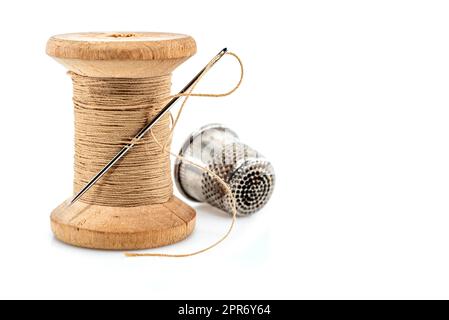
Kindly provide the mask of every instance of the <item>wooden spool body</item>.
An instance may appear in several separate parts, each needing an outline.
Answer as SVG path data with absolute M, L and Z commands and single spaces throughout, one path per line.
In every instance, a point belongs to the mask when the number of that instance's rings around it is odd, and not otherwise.
M 141 249 L 157 247 L 174 243 L 187 237 L 194 230 L 196 211 L 173 195 L 167 203 L 130 207 L 112 207 L 87 204 L 81 200 L 69 207 L 64 203 L 54 209 L 51 215 L 51 227 L 56 237 L 66 243 L 83 247 L 103 249 Z M 132 78 L 153 77 L 170 74 L 173 70 L 196 52 L 196 43 L 190 36 L 179 34 L 138 32 L 128 33 L 83 33 L 52 36 L 47 43 L 47 53 L 69 70 L 78 74 L 91 77 L 115 77 Z M 105 163 L 110 160 L 105 158 Z

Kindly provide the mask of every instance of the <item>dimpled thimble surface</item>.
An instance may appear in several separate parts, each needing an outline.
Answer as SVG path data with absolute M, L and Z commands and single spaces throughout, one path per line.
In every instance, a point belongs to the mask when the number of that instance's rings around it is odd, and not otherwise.
M 191 134 L 184 144 L 179 153 L 183 158 L 176 161 L 175 166 L 175 180 L 180 191 L 191 200 L 206 203 L 232 214 L 231 199 L 222 184 L 213 176 L 192 164 L 193 163 L 209 169 L 225 181 L 230 187 L 236 202 L 237 214 L 241 216 L 248 215 L 258 211 L 267 203 L 273 191 L 275 180 L 275 174 L 271 163 L 255 150 L 240 141 L 236 133 L 220 124 L 212 124 L 203 127 L 199 130 Z

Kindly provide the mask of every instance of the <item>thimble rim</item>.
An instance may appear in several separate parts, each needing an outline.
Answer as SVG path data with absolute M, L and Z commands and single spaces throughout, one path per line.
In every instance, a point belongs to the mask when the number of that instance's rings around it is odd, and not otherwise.
M 197 130 L 192 132 L 184 142 L 178 153 L 179 156 L 183 156 L 185 154 L 191 143 L 194 140 L 205 132 L 209 130 L 216 129 L 225 129 L 228 133 L 232 135 L 238 140 L 238 136 L 235 132 L 224 125 L 219 123 L 211 123 L 201 127 Z M 181 159 L 177 158 L 174 165 L 174 180 L 178 190 L 183 196 L 192 201 L 197 202 L 202 202 L 189 195 L 185 189 L 183 188 L 179 173 L 180 167 L 183 163 Z

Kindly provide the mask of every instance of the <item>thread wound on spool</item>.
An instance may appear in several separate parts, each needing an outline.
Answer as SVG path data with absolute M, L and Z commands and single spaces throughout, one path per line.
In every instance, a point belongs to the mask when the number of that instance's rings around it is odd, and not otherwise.
M 86 77 L 71 72 L 74 94 L 73 98 L 75 113 L 75 168 L 74 189 L 77 193 L 121 148 L 123 144 L 128 143 L 144 124 L 154 117 L 167 101 L 170 95 L 171 75 L 147 78 L 100 78 Z M 136 206 L 163 203 L 167 202 L 172 194 L 172 184 L 170 174 L 170 155 L 163 151 L 150 135 L 143 137 L 127 156 L 120 160 L 120 164 L 113 168 L 80 199 L 87 203 L 108 206 Z M 153 134 L 159 141 L 170 146 L 170 120 L 168 115 L 159 120 L 152 130 Z

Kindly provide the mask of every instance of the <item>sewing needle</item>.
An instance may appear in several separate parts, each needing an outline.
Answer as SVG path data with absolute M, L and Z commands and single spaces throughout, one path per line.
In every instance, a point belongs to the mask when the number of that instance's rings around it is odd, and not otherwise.
M 160 110 L 158 114 L 143 127 L 131 141 L 133 141 L 126 144 L 91 180 L 73 197 L 69 201 L 68 207 L 76 202 L 86 192 L 106 173 L 123 157 L 127 154 L 138 141 L 148 133 L 151 129 L 171 108 L 174 104 L 178 101 L 182 94 L 189 90 L 204 73 L 207 69 L 211 67 L 223 57 L 227 53 L 227 48 L 224 48 L 180 91 L 178 95 L 173 98 Z

